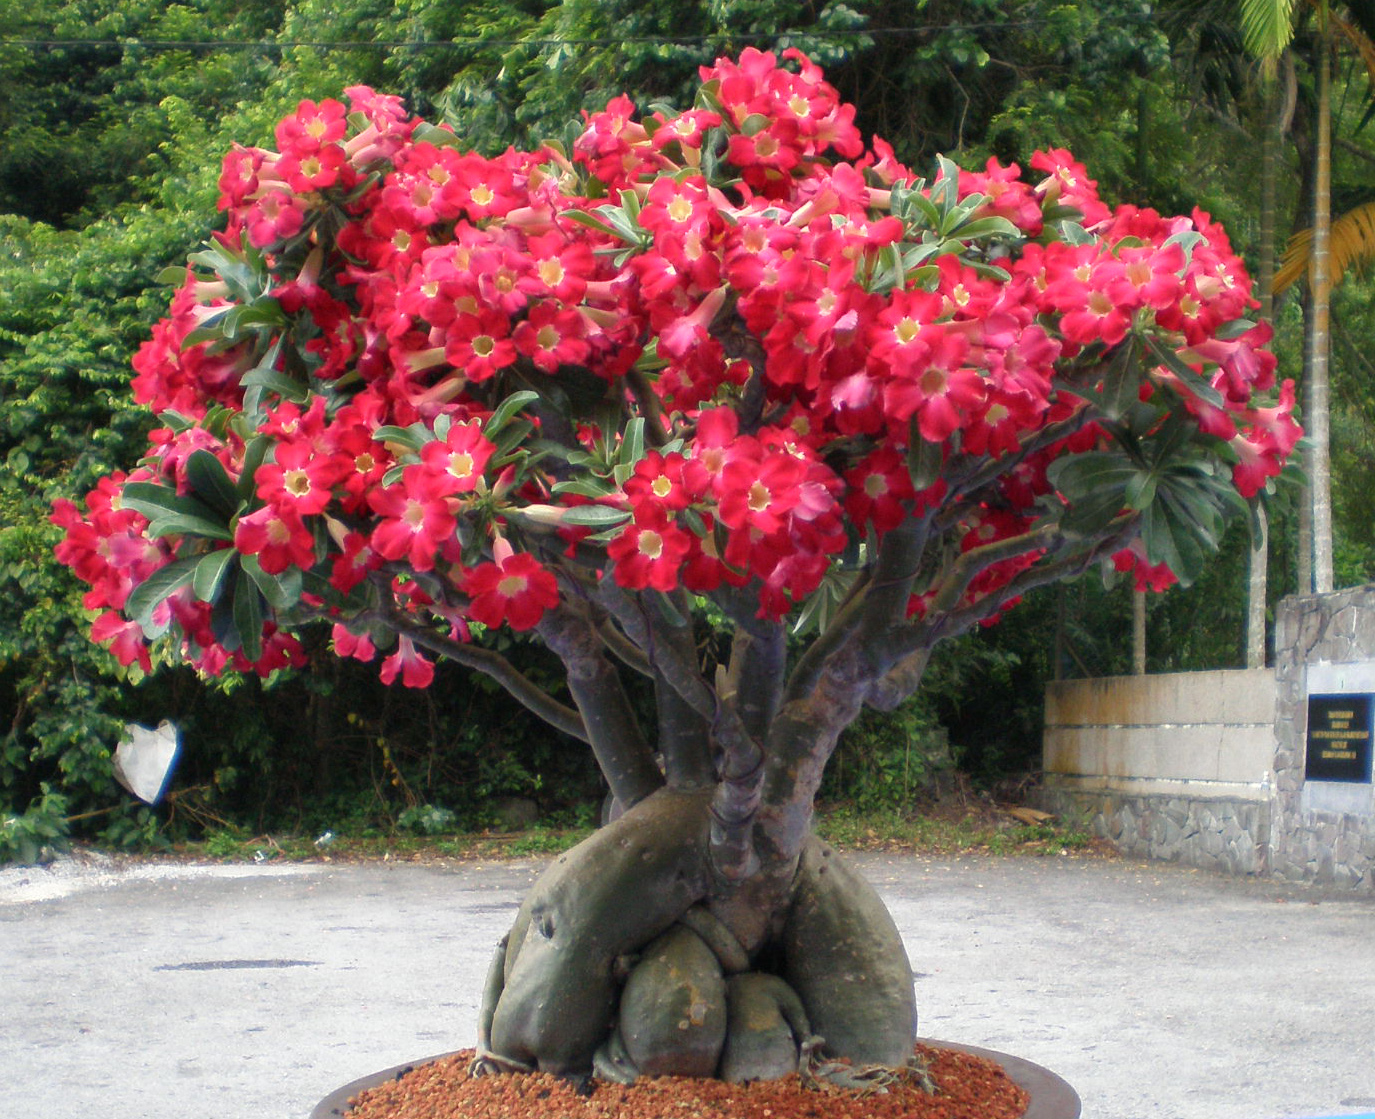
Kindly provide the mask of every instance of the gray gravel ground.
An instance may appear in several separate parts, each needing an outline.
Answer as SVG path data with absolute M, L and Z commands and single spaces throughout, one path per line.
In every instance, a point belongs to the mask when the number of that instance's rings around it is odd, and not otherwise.
M 316 1102 L 342 1083 L 378 1069 L 473 1043 L 480 985 L 493 947 L 541 865 L 538 861 L 407 864 L 212 866 L 117 863 L 86 854 L 45 868 L 0 869 L 0 1114 L 6 1119 L 305 1119 Z M 1375 901 L 1262 881 L 1227 879 L 1171 866 L 1077 858 L 957 859 L 867 855 L 855 857 L 890 905 L 914 964 L 923 1034 L 1018 1054 L 1057 1071 L 1080 1091 L 1086 1119 L 1266 1119 L 1375 1113 Z

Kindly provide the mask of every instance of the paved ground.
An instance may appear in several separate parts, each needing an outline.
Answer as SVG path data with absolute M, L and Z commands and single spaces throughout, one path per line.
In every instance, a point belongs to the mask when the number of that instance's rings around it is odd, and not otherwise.
M 182 867 L 65 862 L 54 867 L 0 870 L 0 1112 L 8 1119 L 305 1119 L 314 1103 L 342 1083 L 381 1068 L 473 1042 L 479 988 L 489 955 L 540 863 Z M 1220 878 L 1167 866 L 1061 858 L 948 860 L 877 856 L 858 859 L 888 901 L 914 960 L 923 1034 L 1019 1054 L 1056 1070 L 1080 1090 L 1086 1119 L 1280 1119 L 1375 1112 L 1375 899 L 1359 900 L 1279 885 Z

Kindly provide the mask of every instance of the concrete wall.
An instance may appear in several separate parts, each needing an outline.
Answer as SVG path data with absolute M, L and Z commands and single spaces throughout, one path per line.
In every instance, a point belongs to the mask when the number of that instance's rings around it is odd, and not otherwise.
M 1354 783 L 1305 780 L 1308 695 L 1355 692 L 1375 693 L 1375 586 L 1369 585 L 1322 596 L 1294 596 L 1284 600 L 1277 611 L 1275 644 L 1278 699 L 1276 734 L 1274 833 L 1270 863 L 1273 873 L 1293 880 L 1308 880 L 1375 890 L 1375 789 L 1370 782 Z
M 1243 874 L 1265 870 L 1270 841 L 1275 743 L 1276 686 L 1270 670 L 1237 670 L 1064 681 L 1049 685 L 1046 695 L 1043 802 L 1050 811 L 1088 817 L 1093 829 L 1129 853 Z

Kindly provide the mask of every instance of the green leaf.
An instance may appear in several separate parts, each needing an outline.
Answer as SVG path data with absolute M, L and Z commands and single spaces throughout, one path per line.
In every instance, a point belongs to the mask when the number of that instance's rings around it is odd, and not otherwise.
M 551 487 L 551 493 L 556 494 L 570 494 L 595 499 L 599 499 L 609 496 L 614 492 L 612 488 L 595 480 L 571 479 L 572 480 L 557 483 Z
M 247 373 L 241 379 L 241 384 L 246 388 L 258 387 L 266 389 L 289 401 L 299 404 L 305 403 L 311 395 L 308 387 L 295 379 L 277 370 L 260 365 Z
M 1124 496 L 1128 506 L 1137 511 L 1143 510 L 1154 501 L 1157 489 L 1157 479 L 1153 473 L 1136 472 L 1128 480 L 1125 487 Z
M 1224 400 L 1221 394 L 1198 373 L 1185 363 L 1175 351 L 1152 336 L 1147 336 L 1147 343 L 1154 357 L 1165 366 L 1199 399 L 1217 408 L 1224 407 Z
M 238 490 L 219 459 L 208 450 L 198 449 L 189 456 L 186 463 L 186 476 L 188 483 L 195 494 L 217 513 L 227 518 L 232 517 L 237 511 L 241 503 Z
M 242 652 L 251 661 L 257 661 L 262 655 L 262 634 L 264 618 L 260 593 L 256 584 L 241 565 L 236 582 L 232 618 L 238 633 Z
M 1125 340 L 1114 354 L 1103 377 L 1099 396 L 1100 406 L 1105 416 L 1111 419 L 1122 418 L 1139 400 L 1139 391 L 1144 372 L 1140 359 L 1139 345 L 1133 336 Z
M 1293 18 L 1294 0 L 1240 0 L 1239 21 L 1246 49 L 1259 59 L 1268 75 L 1273 76 L 1276 63 L 1294 36 L 1294 22 Z
M 1090 538 L 1104 531 L 1127 505 L 1126 490 L 1129 480 L 1138 473 L 1138 467 L 1123 456 L 1106 452 L 1091 452 L 1057 459 L 1047 470 L 1048 478 L 1069 504 L 1060 517 L 1061 528 L 1069 534 Z
M 494 410 L 483 426 L 483 432 L 488 439 L 492 439 L 512 417 L 517 412 L 539 399 L 539 394 L 531 390 L 520 390 L 506 397 Z
M 151 615 L 157 606 L 190 582 L 202 557 L 198 555 L 176 560 L 153 573 L 129 593 L 124 609 L 125 614 L 139 624 L 147 634 L 151 634 L 154 628 Z
M 1021 236 L 1018 228 L 1005 218 L 994 216 L 990 216 L 969 221 L 954 228 L 952 232 L 964 241 L 997 237 L 1015 238 Z
M 255 492 L 256 472 L 265 460 L 271 445 L 269 437 L 259 433 L 246 442 L 242 470 L 237 487 L 237 493 L 240 503 L 248 501 Z
M 292 567 L 277 575 L 265 572 L 256 556 L 244 555 L 241 559 L 241 568 L 249 577 L 268 604 L 275 610 L 287 610 L 299 600 L 302 588 L 301 571 Z
M 211 552 L 199 558 L 192 579 L 192 588 L 196 598 L 204 602 L 213 602 L 218 594 L 226 573 L 239 553 L 231 547 Z
M 122 492 L 123 503 L 149 519 L 148 535 L 155 537 L 177 534 L 198 536 L 224 540 L 233 539 L 224 518 L 202 501 L 189 495 L 178 495 L 174 490 L 153 483 L 133 482 L 125 485 Z
M 940 476 L 944 463 L 944 444 L 929 442 L 919 433 L 914 416 L 909 425 L 910 436 L 907 463 L 913 486 L 918 492 L 925 490 L 934 484 Z
M 226 541 L 232 541 L 233 535 L 224 524 L 216 520 L 176 513 L 166 513 L 151 519 L 146 530 L 147 535 L 154 539 L 170 536 L 187 536 Z
M 618 525 L 629 519 L 630 511 L 603 505 L 585 505 L 568 509 L 562 519 L 562 524 L 599 529 L 604 529 Z
M 415 425 L 404 428 L 393 425 L 385 425 L 376 429 L 373 435 L 375 441 L 386 443 L 396 443 L 417 454 L 429 440 L 426 433 L 415 431 Z
M 170 513 L 214 522 L 218 519 L 214 510 L 203 502 L 189 495 L 179 495 L 171 488 L 148 482 L 129 482 L 122 488 L 122 504 L 133 509 L 151 520 Z
M 613 237 L 619 237 L 619 233 L 616 228 L 591 213 L 584 211 L 572 209 L 563 212 L 561 217 Z
M 925 192 L 917 191 L 907 195 L 907 200 L 923 220 L 925 228 L 937 231 L 942 223 L 942 214 L 939 208 Z

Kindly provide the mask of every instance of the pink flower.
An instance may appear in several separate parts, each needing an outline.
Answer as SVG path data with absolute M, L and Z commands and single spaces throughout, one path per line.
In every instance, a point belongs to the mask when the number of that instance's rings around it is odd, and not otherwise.
M 344 625 L 336 623 L 332 628 L 332 644 L 337 655 L 353 658 L 368 663 L 374 658 L 376 650 L 368 633 L 355 634 Z
M 136 664 L 146 673 L 151 673 L 152 667 L 148 644 L 139 625 L 112 611 L 106 611 L 92 624 L 90 636 L 93 641 L 108 645 L 111 652 L 121 664 L 128 666 Z
M 384 659 L 379 674 L 382 681 L 390 686 L 400 673 L 404 686 L 414 688 L 427 688 L 433 681 L 435 669 L 433 663 L 417 651 L 411 638 L 402 634 L 398 640 L 398 646 L 396 651 Z

